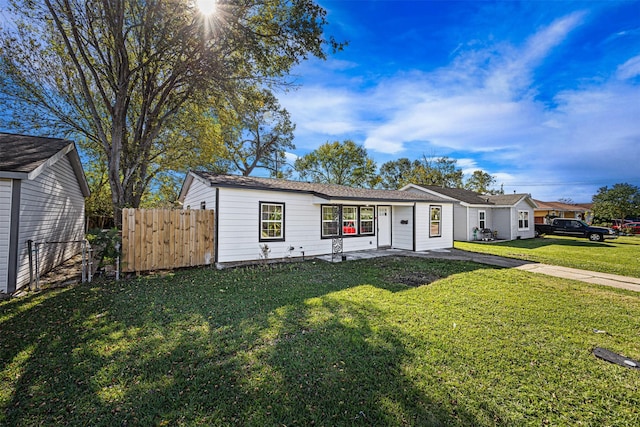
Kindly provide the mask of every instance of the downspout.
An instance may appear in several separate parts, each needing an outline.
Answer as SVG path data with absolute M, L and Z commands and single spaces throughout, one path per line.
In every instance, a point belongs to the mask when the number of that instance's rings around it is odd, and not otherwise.
M 215 187 L 215 201 L 214 224 L 214 265 L 217 266 L 219 258 L 219 217 L 220 219 L 219 210 L 219 188 Z
M 415 252 L 416 250 L 416 202 L 414 202 L 413 207 L 413 212 L 412 216 L 413 220 L 412 228 L 413 228 L 412 232 L 413 236 L 412 247 L 412 251 Z
M 17 290 L 18 264 L 19 238 L 20 213 L 21 197 L 21 180 L 17 179 L 13 179 L 12 184 L 10 220 L 9 245 L 8 263 L 7 292 L 9 294 Z

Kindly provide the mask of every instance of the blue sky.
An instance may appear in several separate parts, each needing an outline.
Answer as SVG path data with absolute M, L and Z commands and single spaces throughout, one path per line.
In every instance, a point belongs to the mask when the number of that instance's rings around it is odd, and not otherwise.
M 323 61 L 313 59 L 303 63 L 293 71 L 298 90 L 278 94 L 281 104 L 287 108 L 297 126 L 291 160 L 312 151 L 324 142 L 350 139 L 364 146 L 379 165 L 394 159 L 448 156 L 469 176 L 477 168 L 493 175 L 506 192 L 531 193 L 534 198 L 549 201 L 565 198 L 588 203 L 600 187 L 622 182 L 640 186 L 640 1 L 492 1 L 318 0 L 327 11 L 328 33 L 350 43 L 344 50 Z
M 319 0 L 328 13 L 328 33 L 350 44 L 326 61 L 310 60 L 294 69 L 298 90 L 278 95 L 297 125 L 294 156 L 306 154 L 324 142 L 349 139 L 364 146 L 379 165 L 393 159 L 447 156 L 454 159 L 467 175 L 479 168 L 495 176 L 506 192 L 531 193 L 534 198 L 549 201 L 567 197 L 575 202 L 589 202 L 600 187 L 626 182 L 640 187 L 640 1 L 602 1 L 578 2 L 560 1 L 343 1 Z

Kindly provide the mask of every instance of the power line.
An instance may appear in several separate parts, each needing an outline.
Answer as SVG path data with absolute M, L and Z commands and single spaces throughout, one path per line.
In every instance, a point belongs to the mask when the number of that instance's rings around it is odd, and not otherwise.
M 553 186 L 580 185 L 595 185 L 606 186 L 613 185 L 611 181 L 593 181 L 589 182 L 585 181 L 574 181 L 552 182 L 543 183 L 539 182 L 534 183 L 520 182 L 506 182 L 502 182 L 503 185 L 514 186 L 540 187 Z M 636 179 L 626 180 L 616 180 L 620 182 L 633 183 L 634 181 L 640 183 L 640 178 Z

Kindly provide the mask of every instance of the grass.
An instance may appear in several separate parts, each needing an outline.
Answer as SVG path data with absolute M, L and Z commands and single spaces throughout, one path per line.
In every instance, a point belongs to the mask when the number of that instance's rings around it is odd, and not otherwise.
M 599 360 L 590 353 L 597 345 L 640 360 L 640 299 L 636 293 L 471 263 L 405 258 L 382 258 L 334 264 L 309 262 L 218 271 L 208 269 L 186 270 L 163 276 L 139 278 L 120 282 L 100 282 L 44 292 L 0 303 L 0 425 L 248 425 L 400 426 L 405 425 L 487 426 L 538 425 L 640 425 L 640 372 Z M 405 285 L 429 282 L 421 287 Z
M 623 236 L 613 240 L 607 240 L 602 243 L 591 242 L 585 239 L 565 237 L 548 237 L 492 243 L 466 242 L 455 242 L 455 248 L 463 250 L 556 265 L 622 275 L 640 278 L 640 236 Z

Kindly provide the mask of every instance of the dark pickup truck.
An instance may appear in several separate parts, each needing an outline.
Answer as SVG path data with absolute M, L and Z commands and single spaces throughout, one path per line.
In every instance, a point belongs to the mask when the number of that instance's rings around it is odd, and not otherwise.
M 550 235 L 559 235 L 577 237 L 588 238 L 589 240 L 598 242 L 610 238 L 616 238 L 617 236 L 615 230 L 604 227 L 591 226 L 584 222 L 576 219 L 570 219 L 554 218 L 550 224 L 535 224 L 535 231 L 537 236 L 545 234 Z

